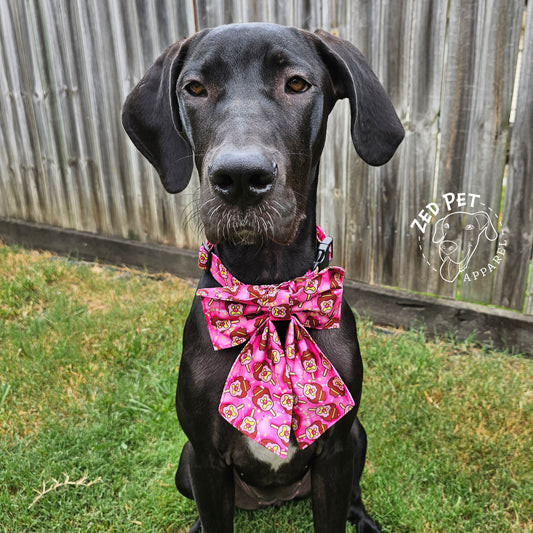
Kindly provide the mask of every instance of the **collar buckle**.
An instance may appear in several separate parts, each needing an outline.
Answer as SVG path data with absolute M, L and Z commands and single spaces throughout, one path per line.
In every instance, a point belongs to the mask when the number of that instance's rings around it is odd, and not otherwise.
M 324 269 L 328 267 L 331 259 L 333 255 L 333 240 L 331 236 L 326 236 L 323 240 L 318 243 L 318 247 L 316 259 L 313 265 L 313 269 L 314 271 L 317 267 L 319 271 Z

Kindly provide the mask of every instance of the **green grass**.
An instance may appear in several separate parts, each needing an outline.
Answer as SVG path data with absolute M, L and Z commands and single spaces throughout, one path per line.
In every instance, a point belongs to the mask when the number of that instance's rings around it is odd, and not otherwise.
M 176 492 L 172 480 L 184 439 L 174 415 L 174 388 L 178 370 L 182 328 L 195 288 L 175 277 L 74 262 L 44 254 L 0 246 L 0 532 L 89 532 L 186 531 L 196 518 L 194 505 Z M 381 331 L 368 322 L 360 321 L 360 339 L 365 365 L 365 383 L 360 417 L 369 434 L 369 448 L 363 486 L 367 507 L 387 532 L 530 532 L 533 526 L 532 407 L 533 361 L 457 343 L 427 339 L 422 332 Z M 312 532 L 310 502 L 299 502 L 276 509 L 237 513 L 235 530 L 239 533 Z

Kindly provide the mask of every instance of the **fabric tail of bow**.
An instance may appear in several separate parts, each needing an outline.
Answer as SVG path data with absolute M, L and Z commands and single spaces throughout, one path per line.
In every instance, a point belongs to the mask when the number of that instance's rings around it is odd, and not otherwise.
M 295 317 L 288 326 L 286 345 L 286 352 L 296 354 L 291 366 L 291 382 L 295 395 L 295 399 L 292 418 L 292 428 L 296 436 L 299 447 L 303 449 L 311 444 L 342 417 L 354 407 L 354 401 L 348 389 L 334 367 L 317 345 L 306 329 Z
M 244 434 L 278 455 L 286 458 L 290 434 L 293 397 L 289 378 L 286 371 L 286 360 L 284 351 L 272 320 L 266 319 L 261 328 L 255 331 L 237 358 L 228 376 L 221 399 L 219 409 L 220 414 L 231 424 Z
M 282 347 L 273 321 L 267 318 L 261 328 L 254 333 L 236 360 L 228 376 L 220 402 L 219 412 L 226 420 L 240 431 L 282 458 L 286 458 L 291 430 L 295 433 L 299 447 L 303 449 L 312 443 L 354 406 L 353 399 L 336 371 L 296 317 L 289 322 L 285 348 Z

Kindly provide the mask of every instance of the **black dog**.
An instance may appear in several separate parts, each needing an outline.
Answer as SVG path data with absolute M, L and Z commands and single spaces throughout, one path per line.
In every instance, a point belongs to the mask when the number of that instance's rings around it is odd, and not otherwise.
M 199 212 L 208 240 L 215 245 L 214 252 L 233 276 L 247 285 L 276 284 L 302 276 L 323 260 L 317 257 L 316 207 L 318 165 L 325 138 L 327 117 L 338 98 L 350 99 L 352 140 L 359 155 L 370 165 L 382 165 L 390 159 L 405 134 L 389 99 L 361 53 L 354 46 L 323 31 L 314 33 L 268 24 L 229 25 L 200 32 L 167 48 L 130 94 L 123 110 L 123 125 L 136 146 L 157 170 L 167 191 L 177 193 L 188 185 L 194 158 L 200 177 Z M 338 329 L 310 329 L 310 334 L 338 372 L 353 397 L 355 406 L 307 448 L 300 450 L 292 433 L 288 455 L 284 460 L 240 432 L 218 414 L 220 398 L 229 372 L 242 347 L 214 351 L 200 299 L 195 297 L 185 328 L 176 402 L 179 421 L 189 440 L 183 450 L 175 481 L 180 492 L 196 502 L 200 518 L 190 531 L 233 532 L 234 507 L 255 508 L 311 495 L 315 532 L 344 532 L 347 520 L 358 525 L 360 532 L 379 532 L 378 526 L 367 516 L 361 499 L 359 483 L 365 461 L 366 435 L 356 416 L 362 386 L 362 366 L 353 314 L 344 300 Z M 207 269 L 200 282 L 200 288 L 220 287 Z M 286 339 L 288 321 L 275 322 L 280 339 Z

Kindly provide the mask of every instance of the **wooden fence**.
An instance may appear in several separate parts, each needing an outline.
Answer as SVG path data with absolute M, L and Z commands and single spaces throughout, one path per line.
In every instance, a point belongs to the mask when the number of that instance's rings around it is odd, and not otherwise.
M 323 28 L 353 42 L 364 52 L 390 95 L 406 130 L 406 139 L 391 162 L 382 168 L 369 168 L 356 157 L 349 136 L 349 111 L 346 102 L 339 102 L 330 119 L 328 139 L 321 165 L 319 221 L 336 240 L 336 262 L 346 266 L 349 279 L 466 301 L 482 302 L 533 315 L 533 285 L 530 281 L 533 233 L 533 4 L 524 0 L 137 0 L 0 0 L 0 217 L 111 236 L 194 249 L 201 238 L 192 219 L 197 180 L 182 195 L 167 196 L 150 166 L 140 157 L 121 129 L 120 110 L 125 97 L 154 59 L 169 44 L 202 28 L 231 22 L 268 21 L 310 29 Z M 436 239 L 438 220 L 450 213 L 468 213 L 488 216 L 495 232 L 483 228 L 469 266 L 457 275 Z M 463 249 L 463 261 L 473 248 L 464 231 L 453 238 Z

